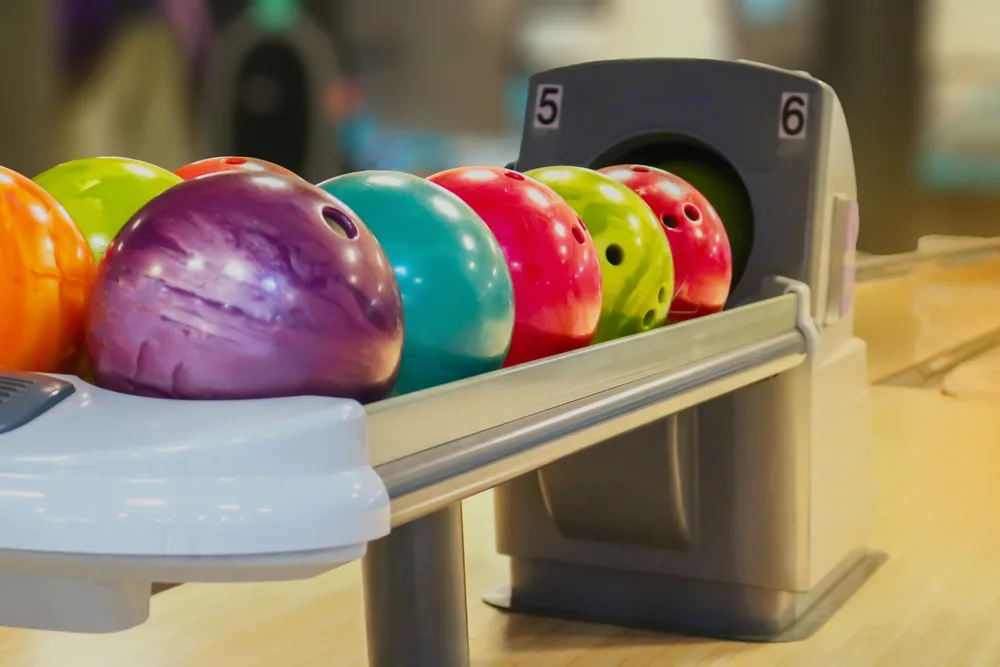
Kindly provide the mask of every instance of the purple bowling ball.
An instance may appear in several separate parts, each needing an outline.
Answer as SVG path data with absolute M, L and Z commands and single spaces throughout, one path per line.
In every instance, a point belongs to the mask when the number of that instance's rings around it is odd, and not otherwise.
M 144 396 L 184 399 L 242 399 L 305 395 L 344 397 L 368 403 L 389 396 L 399 368 L 403 341 L 402 301 L 391 264 L 373 235 L 356 215 L 336 198 L 301 180 L 269 173 L 229 172 L 181 183 L 151 201 L 130 220 L 112 243 L 102 263 L 89 310 L 87 343 L 98 384 L 107 389 Z

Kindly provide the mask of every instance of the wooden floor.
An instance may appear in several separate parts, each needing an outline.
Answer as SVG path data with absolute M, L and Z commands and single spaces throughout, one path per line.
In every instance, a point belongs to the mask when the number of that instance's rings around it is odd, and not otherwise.
M 745 667 L 895 667 L 1000 665 L 1000 396 L 949 397 L 939 391 L 874 387 L 880 493 L 877 528 L 870 545 L 888 552 L 892 558 L 817 635 L 799 644 L 751 645 L 668 636 L 577 623 L 502 615 L 478 602 L 478 594 L 506 579 L 505 560 L 494 553 L 490 494 L 465 502 L 473 664 L 479 667 L 654 667 L 703 665 Z M 138 629 L 109 636 L 79 636 L 0 629 L 0 667 L 362 667 L 366 665 L 360 568 L 354 564 L 314 580 L 289 584 L 184 586 L 155 597 L 150 621 Z M 864 286 L 859 293 L 857 329 L 871 344 L 872 378 L 883 377 L 917 361 L 920 357 L 1000 326 L 1000 262 L 947 271 L 928 271 L 915 278 Z

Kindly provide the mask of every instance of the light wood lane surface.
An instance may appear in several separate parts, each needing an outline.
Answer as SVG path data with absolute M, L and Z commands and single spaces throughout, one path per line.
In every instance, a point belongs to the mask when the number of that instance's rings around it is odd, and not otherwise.
M 859 284 L 856 289 L 855 312 L 855 332 L 869 345 L 869 379 L 875 382 L 946 350 L 1000 328 L 1000 260 L 995 259 L 953 267 L 933 266 L 903 277 Z
M 951 371 L 943 380 L 941 389 L 944 394 L 961 399 L 993 400 L 1000 410 L 1000 348 L 995 348 L 960 365 Z
M 465 502 L 467 559 L 473 663 L 477 667 L 653 667 L 684 666 L 783 667 L 895 667 L 1000 665 L 1000 515 L 1000 446 L 1000 403 L 990 400 L 958 400 L 934 391 L 876 387 L 873 391 L 878 443 L 879 519 L 871 546 L 888 551 L 892 558 L 816 636 L 797 644 L 753 645 L 669 636 L 564 621 L 505 615 L 481 604 L 479 594 L 506 579 L 506 560 L 494 553 L 491 493 Z M 151 621 L 139 628 L 115 635 L 85 636 L 0 629 L 0 666 L 5 667 L 362 667 L 366 664 L 360 568 L 354 564 L 310 581 L 278 584 L 183 586 L 154 597 Z M 988 313 L 993 280 L 1000 282 L 999 262 L 946 271 L 934 270 L 915 277 L 860 287 L 857 329 L 871 344 L 873 375 L 892 373 L 917 361 L 950 338 L 952 345 L 1000 325 L 1000 304 Z M 928 286 L 949 288 L 955 296 L 920 303 Z M 926 323 L 930 317 L 930 335 L 912 335 L 905 327 Z M 964 302 L 956 284 L 967 288 Z

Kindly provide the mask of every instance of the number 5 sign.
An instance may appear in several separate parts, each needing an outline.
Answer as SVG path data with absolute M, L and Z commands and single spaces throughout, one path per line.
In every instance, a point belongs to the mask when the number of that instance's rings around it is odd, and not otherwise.
M 537 87 L 536 99 L 533 116 L 533 126 L 537 129 L 558 130 L 560 124 L 563 93 L 563 86 L 555 84 L 542 84 Z
M 809 95 L 805 93 L 797 93 L 787 92 L 782 94 L 781 101 L 778 134 L 779 139 L 806 139 L 807 131 L 809 107 Z

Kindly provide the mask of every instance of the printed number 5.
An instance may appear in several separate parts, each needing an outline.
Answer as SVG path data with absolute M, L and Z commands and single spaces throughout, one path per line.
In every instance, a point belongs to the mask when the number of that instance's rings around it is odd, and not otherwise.
M 809 95 L 804 93 L 783 93 L 781 100 L 781 105 L 779 129 L 779 139 L 804 139 L 807 134 Z
M 560 122 L 563 87 L 559 85 L 542 84 L 538 88 L 534 118 L 534 127 L 541 129 L 558 129 Z

